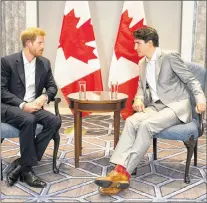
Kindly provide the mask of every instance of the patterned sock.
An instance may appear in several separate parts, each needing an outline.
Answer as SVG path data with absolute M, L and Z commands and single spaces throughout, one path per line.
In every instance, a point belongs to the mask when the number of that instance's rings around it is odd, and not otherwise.
M 130 178 L 130 174 L 127 172 L 125 167 L 121 165 L 116 165 L 114 169 L 114 171 L 118 172 L 127 176 L 128 178 L 129 180 Z

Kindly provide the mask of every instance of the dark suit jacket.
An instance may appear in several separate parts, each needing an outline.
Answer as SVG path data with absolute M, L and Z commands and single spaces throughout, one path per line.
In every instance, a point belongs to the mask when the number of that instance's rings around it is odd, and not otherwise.
M 17 53 L 1 58 L 1 119 L 3 119 L 4 121 L 5 113 L 10 106 L 19 106 L 23 101 L 25 93 L 25 77 L 23 59 L 22 55 L 22 51 Z M 57 93 L 57 86 L 55 82 L 53 77 L 49 60 L 43 57 L 37 57 L 36 59 L 35 82 L 36 98 L 40 96 L 43 92 L 44 87 L 46 89 L 46 93 L 48 96 L 48 103 L 54 98 Z

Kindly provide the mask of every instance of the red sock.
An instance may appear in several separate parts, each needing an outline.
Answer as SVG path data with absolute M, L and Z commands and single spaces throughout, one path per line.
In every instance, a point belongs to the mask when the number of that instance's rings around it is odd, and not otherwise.
M 121 173 L 127 176 L 128 178 L 129 180 L 130 178 L 130 174 L 127 172 L 125 167 L 121 165 L 116 165 L 114 169 L 114 171 Z

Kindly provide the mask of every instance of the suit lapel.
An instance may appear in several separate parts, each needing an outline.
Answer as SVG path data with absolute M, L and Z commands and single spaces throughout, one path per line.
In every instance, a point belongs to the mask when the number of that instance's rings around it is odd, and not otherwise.
M 146 87 L 146 62 L 144 58 L 142 63 L 140 63 L 141 72 L 141 76 L 143 88 L 143 91 L 145 91 Z
M 39 85 L 41 78 L 42 75 L 44 71 L 44 65 L 42 61 L 39 57 L 36 58 L 36 62 L 35 77 L 35 87 L 36 93 L 37 95 Z
M 156 61 L 155 74 L 156 80 L 157 82 L 160 73 L 162 61 L 162 53 L 160 48 L 157 48 Z M 147 64 L 145 59 L 143 57 L 142 61 L 143 60 L 140 64 L 141 71 L 140 75 L 141 73 L 141 76 L 143 87 L 144 92 L 146 89 L 146 72 Z
M 155 71 L 156 69 L 156 81 L 158 81 L 159 74 L 161 69 L 162 60 L 162 56 L 161 49 L 158 49 L 157 52 L 156 66 Z
M 25 77 L 24 66 L 22 54 L 22 52 L 23 51 L 19 52 L 19 56 L 16 61 L 16 68 L 19 76 L 21 80 L 25 87 Z

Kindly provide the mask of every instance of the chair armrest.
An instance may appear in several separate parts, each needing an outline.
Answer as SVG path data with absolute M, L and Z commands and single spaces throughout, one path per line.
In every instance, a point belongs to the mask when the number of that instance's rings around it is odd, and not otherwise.
M 55 98 L 50 101 L 53 102 L 54 102 L 55 113 L 57 117 L 58 116 L 61 117 L 59 112 L 59 108 L 58 104 L 61 102 L 61 98 L 55 97 Z
M 200 113 L 202 114 L 198 114 L 199 124 L 199 136 L 198 137 L 202 136 L 204 132 L 204 126 L 203 121 L 204 113 Z

